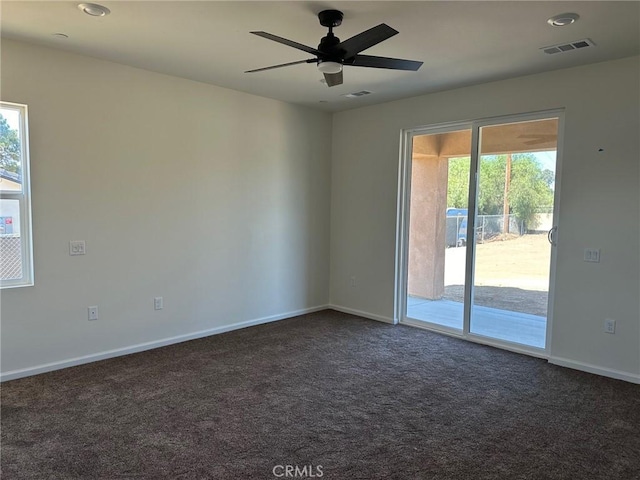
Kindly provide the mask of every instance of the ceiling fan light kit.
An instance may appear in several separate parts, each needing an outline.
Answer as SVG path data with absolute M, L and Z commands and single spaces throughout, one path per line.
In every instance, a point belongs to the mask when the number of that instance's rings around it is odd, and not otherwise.
M 422 66 L 423 62 L 393 58 L 364 55 L 359 53 L 363 51 L 399 33 L 399 32 L 385 24 L 381 24 L 341 42 L 333 33 L 333 28 L 342 24 L 343 13 L 337 10 L 324 10 L 317 15 L 321 25 L 329 29 L 327 35 L 321 39 L 317 49 L 262 31 L 253 31 L 252 34 L 295 48 L 315 56 L 314 58 L 246 71 L 245 73 L 252 73 L 305 63 L 316 63 L 318 70 L 324 74 L 327 87 L 343 84 L 343 65 L 351 66 L 411 71 L 416 71 Z
M 317 67 L 320 72 L 330 74 L 336 74 L 342 71 L 343 67 L 341 63 L 329 61 L 319 61 Z

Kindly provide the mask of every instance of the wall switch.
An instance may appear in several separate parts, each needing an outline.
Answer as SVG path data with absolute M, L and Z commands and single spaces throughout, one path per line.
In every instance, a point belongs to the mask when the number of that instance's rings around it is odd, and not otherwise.
M 587 262 L 599 263 L 600 261 L 600 249 L 585 249 L 584 252 L 584 261 Z
M 85 241 L 83 240 L 79 240 L 77 241 L 70 241 L 69 244 L 69 255 L 73 256 L 76 255 L 85 255 L 86 252 L 85 247 Z
M 351 276 L 350 281 L 350 286 L 352 287 L 357 287 L 356 276 Z
M 88 307 L 88 320 L 97 320 L 98 318 L 98 306 L 92 306 Z
M 615 332 L 616 321 L 612 319 L 605 319 L 604 322 L 604 329 L 605 333 L 614 334 Z
M 163 297 L 155 297 L 154 300 L 154 308 L 155 310 L 159 310 L 163 309 Z

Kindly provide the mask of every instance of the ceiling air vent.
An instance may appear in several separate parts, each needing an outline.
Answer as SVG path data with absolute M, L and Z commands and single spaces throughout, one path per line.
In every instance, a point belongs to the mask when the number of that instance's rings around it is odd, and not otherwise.
M 345 97 L 350 98 L 355 98 L 371 94 L 372 93 L 371 91 L 363 90 L 361 91 L 355 92 L 347 94 L 344 94 Z
M 576 41 L 564 44 L 560 44 L 541 48 L 545 53 L 550 54 L 554 54 L 559 53 L 566 52 L 578 49 L 595 46 L 595 43 L 590 39 L 585 39 Z

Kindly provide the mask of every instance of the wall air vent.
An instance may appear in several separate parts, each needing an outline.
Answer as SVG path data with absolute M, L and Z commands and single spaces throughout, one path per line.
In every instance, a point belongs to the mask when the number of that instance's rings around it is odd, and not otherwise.
M 543 47 L 540 50 L 547 54 L 553 54 L 571 51 L 573 50 L 582 49 L 588 47 L 592 47 L 596 44 L 590 39 L 584 39 L 568 43 L 555 45 L 551 46 Z
M 372 93 L 371 91 L 363 90 L 361 91 L 355 92 L 347 94 L 344 94 L 345 97 L 350 98 L 355 98 L 371 94 Z

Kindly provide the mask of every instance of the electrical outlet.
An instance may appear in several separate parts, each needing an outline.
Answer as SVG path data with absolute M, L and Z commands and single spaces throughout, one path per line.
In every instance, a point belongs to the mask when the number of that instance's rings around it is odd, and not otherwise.
M 600 249 L 597 249 L 589 248 L 584 250 L 584 261 L 586 262 L 599 263 L 600 261 Z
M 612 319 L 605 319 L 604 322 L 604 332 L 607 333 L 611 334 L 615 334 L 616 321 Z
M 85 247 L 85 241 L 83 240 L 79 240 L 77 241 L 70 241 L 69 244 L 69 255 L 73 256 L 78 255 L 85 255 L 86 252 Z
M 91 306 L 89 307 L 88 308 L 88 320 L 98 320 L 98 306 Z
M 155 297 L 154 300 L 154 308 L 155 310 L 159 310 L 163 309 L 163 297 Z

